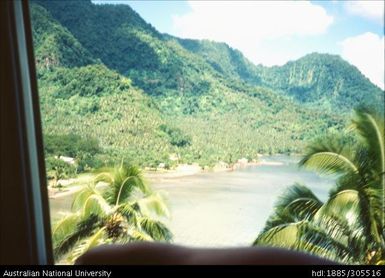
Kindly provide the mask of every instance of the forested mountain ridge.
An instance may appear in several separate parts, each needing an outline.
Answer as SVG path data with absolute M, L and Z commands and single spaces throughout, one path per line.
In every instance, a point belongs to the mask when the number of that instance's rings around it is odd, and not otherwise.
M 240 79 L 256 85 L 260 85 L 261 81 L 258 75 L 257 68 L 251 62 L 246 59 L 240 51 L 232 48 L 225 43 L 220 43 L 207 40 L 201 40 L 185 39 L 175 38 L 186 49 L 200 56 L 217 71 L 228 78 L 238 78 Z
M 295 61 L 289 62 L 282 66 L 266 67 L 259 66 L 258 72 L 263 84 L 281 93 L 292 96 L 297 100 L 303 103 L 307 103 L 319 105 L 325 108 L 333 109 L 337 108 L 347 112 L 358 104 L 365 105 L 371 105 L 376 104 L 378 109 L 383 108 L 384 98 L 384 92 L 378 87 L 373 84 L 354 66 L 345 61 L 337 55 L 313 53 L 305 56 Z
M 116 70 L 132 79 L 136 85 L 152 95 L 179 94 L 203 94 L 208 92 L 213 78 L 226 83 L 227 79 L 244 81 L 252 85 L 262 85 L 292 97 L 302 103 L 321 104 L 322 108 L 332 110 L 336 108 L 348 111 L 359 103 L 363 104 L 382 103 L 384 98 L 383 91 L 373 84 L 354 67 L 336 55 L 320 54 L 314 53 L 280 67 L 273 67 L 255 66 L 243 56 L 241 52 L 223 43 L 175 38 L 166 34 L 161 34 L 153 27 L 142 19 L 136 12 L 127 5 L 95 5 L 88 1 L 44 1 L 38 0 L 37 2 L 47 8 L 57 20 L 67 28 L 90 53 L 110 68 Z
M 197 94 L 206 89 L 208 82 L 206 77 L 201 75 L 201 71 L 207 72 L 211 69 L 198 61 L 173 41 L 168 41 L 150 25 L 146 23 L 138 14 L 127 5 L 95 5 L 88 1 L 35 1 L 48 9 L 57 20 L 72 32 L 79 42 L 87 48 L 95 58 L 99 58 L 106 66 L 131 78 L 135 84 L 145 90 L 148 95 L 164 95 L 166 90 L 168 94 L 189 93 L 193 92 Z
M 178 157 L 178 162 L 199 162 L 202 166 L 211 165 L 221 160 L 230 163 L 241 157 L 256 158 L 258 153 L 274 153 L 301 152 L 305 141 L 324 133 L 338 131 L 344 126 L 346 115 L 332 113 L 336 102 L 331 103 L 329 111 L 323 111 L 325 106 L 318 107 L 311 102 L 306 106 L 289 86 L 297 87 L 302 84 L 301 73 L 288 83 L 284 80 L 290 72 L 289 63 L 281 68 L 276 67 L 270 68 L 255 66 L 238 51 L 222 43 L 181 39 L 158 32 L 127 5 L 96 5 L 88 1 L 48 1 L 34 0 L 32 6 L 32 15 L 35 52 L 38 61 L 38 74 L 44 130 L 46 134 L 77 134 L 83 137 L 96 136 L 103 150 L 99 158 L 106 163 L 119 157 L 126 157 L 141 165 L 154 167 L 160 163 L 172 164 L 176 161 L 170 157 Z M 322 79 L 328 74 L 324 73 L 312 81 L 318 95 L 309 90 L 313 98 L 322 97 Z M 44 63 L 53 52 L 57 58 L 55 63 Z M 349 102 L 346 106 L 346 112 L 351 106 L 361 104 Z
M 267 87 L 286 96 L 290 96 L 301 103 L 312 104 L 331 110 L 336 108 L 341 109 L 345 112 L 349 111 L 358 104 L 369 105 L 377 104 L 377 109 L 383 109 L 384 93 L 380 88 L 373 84 L 354 66 L 350 64 L 337 55 L 314 53 L 309 54 L 295 61 L 291 61 L 282 66 L 278 66 L 268 67 L 260 65 L 255 66 L 243 56 L 241 52 L 228 46 L 227 44 L 203 40 L 177 39 L 181 45 L 187 49 L 201 56 L 216 70 L 228 77 L 238 78 L 249 83 Z

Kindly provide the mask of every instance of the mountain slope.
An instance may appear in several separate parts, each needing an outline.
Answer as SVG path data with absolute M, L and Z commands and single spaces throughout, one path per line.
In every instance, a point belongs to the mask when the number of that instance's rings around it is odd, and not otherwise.
M 94 5 L 89 1 L 35 1 L 50 11 L 53 16 L 74 34 L 78 41 L 84 45 L 93 55 L 101 60 L 106 66 L 128 76 L 133 80 L 135 85 L 139 86 L 151 95 L 186 93 L 190 94 L 205 93 L 208 81 L 205 75 L 201 75 L 201 71 L 206 72 L 210 70 L 208 66 L 198 61 L 180 46 L 171 41 L 165 41 L 162 35 L 158 32 L 127 5 Z
M 337 56 L 322 54 L 310 54 L 296 61 L 290 62 L 281 67 L 271 67 L 255 66 L 238 51 L 223 43 L 174 38 L 175 37 L 160 33 L 143 19 L 127 5 L 95 5 L 88 1 L 47 1 L 37 0 L 37 2 L 47 8 L 58 21 L 65 26 L 94 57 L 99 59 L 110 68 L 130 77 L 134 83 L 148 94 L 155 96 L 185 95 L 192 96 L 207 94 L 218 82 L 237 89 L 245 82 L 250 86 L 263 85 L 294 99 L 301 103 L 313 104 L 312 110 L 318 107 L 332 111 L 336 109 L 348 112 L 357 105 L 379 103 L 383 103 L 384 93 L 360 73 L 356 68 Z
M 44 135 L 79 135 L 83 138 L 96 138 L 103 150 L 98 156 L 102 164 L 114 163 L 122 158 L 130 158 L 130 161 L 139 165 L 150 165 L 160 157 L 167 158 L 168 153 L 172 152 L 172 147 L 167 136 L 159 133 L 159 126 L 165 123 L 153 101 L 139 90 L 133 87 L 130 80 L 100 64 L 96 64 L 83 67 L 73 68 L 67 68 L 59 67 L 40 73 L 39 84 L 39 91 L 43 124 Z M 157 148 L 162 145 L 162 149 Z
M 334 85 L 333 68 L 326 65 L 330 58 L 321 54 L 320 62 L 302 61 L 305 65 L 292 69 L 288 66 L 268 68 L 253 65 L 238 51 L 222 43 L 179 39 L 158 32 L 127 5 L 95 5 L 88 1 L 49 1 L 35 0 L 32 15 L 35 50 L 38 58 L 52 53 L 61 58 L 59 63 L 39 67 L 39 84 L 44 130 L 45 134 L 77 134 L 83 137 L 96 136 L 104 152 L 99 155 L 104 162 L 126 158 L 144 166 L 155 166 L 162 162 L 171 165 L 176 162 L 171 158 L 179 157 L 179 162 L 198 162 L 202 165 L 211 165 L 219 161 L 233 162 L 240 157 L 256 158 L 258 153 L 281 153 L 300 152 L 307 141 L 325 133 L 339 131 L 345 123 L 346 113 L 332 113 L 350 94 L 338 96 L 330 102 L 328 111 L 323 111 L 330 97 L 324 97 L 323 90 L 328 88 L 324 80 L 328 80 Z M 305 77 L 310 68 L 314 72 L 311 89 L 303 92 L 310 95 L 309 99 L 298 97 L 292 89 L 308 82 Z M 351 66 L 347 64 L 340 78 L 346 82 Z M 318 68 L 326 67 L 318 77 Z M 346 112 L 353 104 L 352 100 L 346 107 Z M 50 36 L 56 39 L 52 40 L 43 39 Z
M 123 157 L 129 157 L 132 162 L 141 165 L 151 165 L 157 157 L 168 157 L 168 153 L 172 152 L 169 138 L 165 135 L 159 134 L 159 126 L 165 124 L 155 103 L 139 89 L 132 86 L 132 81 L 102 64 L 99 59 L 95 59 L 69 31 L 54 19 L 46 9 L 36 3 L 32 3 L 31 8 L 32 27 L 34 43 L 34 48 L 38 72 L 38 80 L 43 128 L 44 134 L 49 137 L 56 136 L 79 135 L 83 138 L 95 138 L 103 148 L 101 152 L 96 155 L 99 164 L 110 164 Z M 163 146 L 163 152 L 153 146 Z M 85 154 L 79 153 L 79 159 Z M 65 152 L 60 155 L 70 155 Z
M 261 83 L 255 66 L 251 62 L 246 59 L 240 51 L 233 49 L 224 43 L 218 43 L 213 41 L 203 40 L 182 39 L 176 38 L 181 45 L 188 50 L 200 56 L 217 71 L 228 78 L 237 78 L 246 81 L 251 84 L 259 84 Z
M 49 12 L 39 5 L 31 4 L 31 13 L 33 28 L 33 34 L 35 46 L 35 57 L 38 68 L 42 67 L 49 68 L 53 66 L 64 66 L 69 67 L 82 66 L 95 62 L 91 55 L 75 38 L 71 33 L 51 16 Z
M 377 109 L 381 107 L 384 102 L 384 92 L 379 88 L 370 82 L 365 76 L 361 74 L 357 68 L 351 65 L 336 55 L 312 53 L 298 60 L 290 62 L 281 67 L 259 67 L 259 75 L 263 84 L 271 88 L 294 97 L 297 100 L 303 103 L 309 103 L 323 106 L 325 108 L 333 109 L 337 108 L 346 111 L 350 111 L 354 106 L 361 105 L 369 105 L 378 104 Z
M 265 67 L 260 65 L 255 66 L 250 62 L 238 51 L 229 47 L 227 44 L 203 40 L 177 39 L 181 45 L 187 49 L 202 57 L 216 70 L 223 74 L 228 78 L 238 78 L 251 84 L 266 86 L 284 95 L 290 96 L 301 103 L 314 105 L 332 111 L 336 108 L 344 112 L 348 112 L 353 108 L 359 105 L 374 106 L 379 110 L 383 110 L 384 96 L 384 91 L 373 84 L 354 66 L 345 61 L 340 57 L 336 55 L 323 54 L 315 53 L 309 54 L 295 61 L 289 62 L 282 66 Z

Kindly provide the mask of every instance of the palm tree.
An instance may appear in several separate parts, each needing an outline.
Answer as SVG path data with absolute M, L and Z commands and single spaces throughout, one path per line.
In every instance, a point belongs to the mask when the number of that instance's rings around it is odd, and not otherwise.
M 161 221 L 161 217 L 168 217 L 168 210 L 161 195 L 152 191 L 150 187 L 144 181 L 141 171 L 135 166 L 122 163 L 119 167 L 104 169 L 96 176 L 94 182 L 83 189 L 75 196 L 72 206 L 72 212 L 54 225 L 53 230 L 54 253 L 57 260 L 66 256 L 67 261 L 73 262 L 79 256 L 91 248 L 104 243 L 124 243 L 132 241 L 168 241 L 172 240 L 172 234 Z M 104 190 L 99 189 L 104 186 Z
M 361 108 L 356 110 L 349 131 L 354 131 L 353 136 L 338 138 L 337 137 L 320 139 L 310 146 L 299 165 L 322 173 L 337 175 L 337 180 L 335 185 L 329 193 L 329 198 L 324 204 L 307 187 L 297 184 L 292 186 L 277 202 L 274 213 L 268 220 L 265 228 L 253 244 L 268 244 L 306 251 L 343 262 L 354 263 L 385 263 L 385 232 L 384 219 L 385 203 L 384 166 L 384 122 L 382 118 L 366 109 Z

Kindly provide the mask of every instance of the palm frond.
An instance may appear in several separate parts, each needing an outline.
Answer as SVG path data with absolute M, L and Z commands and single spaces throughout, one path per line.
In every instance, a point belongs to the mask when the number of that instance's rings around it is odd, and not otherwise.
M 106 239 L 105 227 L 103 227 L 98 230 L 91 236 L 85 239 L 78 244 L 74 249 L 69 258 L 71 262 L 74 262 L 77 258 L 91 249 L 95 247 L 104 243 L 105 243 Z
M 298 228 L 298 224 L 302 222 L 298 222 L 294 223 L 290 223 L 276 226 L 272 228 L 265 232 L 261 233 L 253 243 L 253 245 L 257 246 L 271 246 L 287 248 L 291 249 L 295 246 L 298 236 L 299 229 Z
M 104 182 L 108 184 L 112 184 L 114 182 L 113 169 L 111 168 L 103 168 L 103 171 L 101 170 L 98 171 L 97 174 L 94 179 L 94 184 L 96 184 L 100 182 Z
M 76 194 L 74 198 L 71 206 L 71 210 L 74 212 L 81 210 L 83 208 L 84 204 L 89 197 L 91 195 L 95 193 L 95 186 L 91 184 L 86 186 Z
M 299 163 L 300 166 L 311 170 L 315 170 L 323 174 L 335 174 L 358 173 L 358 169 L 354 162 L 349 144 L 348 144 L 341 139 L 336 138 L 332 138 L 324 137 L 326 138 L 321 138 L 314 142 L 309 146 L 307 148 L 305 155 Z
M 384 118 L 377 114 L 373 111 L 366 108 L 360 107 L 355 110 L 355 116 L 353 119 L 352 124 L 353 128 L 357 131 L 368 150 L 371 155 L 372 167 L 375 171 L 379 178 L 379 184 L 382 188 L 382 195 L 383 197 L 381 201 L 381 228 L 384 229 L 385 227 L 385 175 L 385 139 Z M 383 243 L 385 246 L 385 241 L 383 238 Z
M 276 211 L 270 215 L 266 222 L 264 227 L 261 231 L 260 234 L 264 233 L 273 228 L 278 226 L 285 225 L 292 223 L 295 223 L 297 220 L 294 216 L 289 213 L 289 212 L 285 210 L 283 211 Z
M 142 193 L 147 194 L 151 192 L 151 190 L 147 183 L 144 180 L 141 170 L 136 166 L 131 165 L 127 164 L 123 164 L 111 170 L 111 172 L 101 173 L 101 177 L 108 177 L 109 181 L 105 180 L 109 185 L 105 193 L 105 198 L 111 205 L 115 205 L 120 204 L 127 201 L 127 200 L 131 195 L 134 189 L 139 189 Z
M 147 234 L 146 233 L 135 229 L 130 232 L 128 238 L 127 236 L 126 242 L 146 241 L 154 241 L 152 237 Z
M 76 244 L 80 240 L 86 237 L 91 235 L 95 229 L 99 226 L 100 219 L 95 215 L 90 215 L 89 217 L 81 221 L 77 224 L 75 229 L 65 238 L 59 242 L 56 242 L 54 246 L 54 255 L 56 259 L 60 258 L 70 251 Z
M 310 189 L 305 186 L 298 183 L 295 184 L 287 188 L 278 198 L 274 206 L 274 210 L 273 214 L 269 217 L 262 232 L 262 233 L 276 226 L 296 222 L 312 216 L 318 207 L 322 206 L 322 203 L 315 195 Z
M 268 231 L 259 235 L 257 239 L 254 241 L 253 245 L 262 246 L 270 246 L 295 250 L 301 251 L 335 260 L 340 259 L 342 254 L 346 261 L 351 259 L 350 253 L 350 249 L 344 245 L 336 241 L 326 233 L 312 225 L 307 221 L 299 221 L 301 222 L 292 223 L 275 227 Z
M 310 189 L 304 185 L 299 183 L 295 183 L 287 188 L 278 198 L 276 203 L 275 206 L 277 209 L 284 209 L 290 204 L 296 200 L 299 199 L 308 199 L 313 200 L 318 203 L 322 203 Z
M 338 261 L 344 263 L 357 263 L 359 262 L 358 258 L 354 256 L 356 253 L 354 249 L 347 243 L 342 243 L 337 240 L 326 231 L 319 228 L 308 222 L 305 222 L 298 226 L 299 230 L 299 237 L 297 243 L 296 250 L 300 250 L 308 252 L 319 256 Z
M 382 118 L 373 111 L 370 111 L 366 108 L 360 107 L 355 110 L 355 115 L 352 121 L 352 127 L 356 130 L 371 153 L 376 154 L 377 161 L 378 172 L 385 172 L 385 154 L 384 131 L 384 119 Z
M 121 205 L 116 208 L 116 212 L 120 214 L 126 218 L 127 223 L 132 224 L 136 227 L 140 226 L 140 224 L 138 218 L 139 213 L 138 212 L 135 208 L 135 204 L 131 204 L 127 203 Z
M 352 257 L 356 258 L 359 261 L 363 262 L 365 259 L 365 253 L 370 247 L 370 241 L 364 232 L 362 227 L 358 225 L 353 226 L 345 219 L 335 215 L 327 215 L 323 217 L 321 222 L 313 222 L 312 224 L 317 227 L 330 237 L 337 245 L 337 243 L 347 247 Z
M 110 206 L 102 196 L 96 193 L 95 193 L 91 195 L 86 199 L 84 204 L 82 213 L 84 218 L 86 218 L 90 216 L 91 215 L 98 215 L 102 217 L 107 215 L 113 210 Z
M 380 191 L 369 187 L 359 193 L 360 206 L 359 215 L 358 214 L 359 223 L 361 223 L 365 234 L 368 239 L 372 244 L 374 248 L 378 248 L 382 245 L 385 249 L 384 239 L 385 239 L 381 233 L 382 228 L 381 225 L 382 210 L 381 197 Z
M 117 193 L 116 198 L 114 195 L 115 203 L 116 205 L 120 204 L 126 201 L 127 201 L 128 198 L 136 188 L 140 188 L 141 191 L 143 182 L 140 177 L 130 176 L 129 176 L 121 182 L 119 187 L 118 188 L 114 188 L 114 193 Z M 118 191 L 115 190 L 118 189 Z
M 171 232 L 162 222 L 145 217 L 141 217 L 140 219 L 140 223 L 141 229 L 147 233 L 152 239 L 159 241 L 164 241 L 168 242 L 172 240 L 172 234 Z
M 146 197 L 139 199 L 137 202 L 140 208 L 140 210 L 144 215 L 151 216 L 154 212 L 157 216 L 161 216 L 170 217 L 170 213 L 168 209 L 168 207 L 162 194 L 158 192 L 157 192 L 146 196 Z
M 264 230 L 257 238 L 254 244 L 262 244 L 301 250 L 346 263 L 376 263 L 383 260 L 385 245 L 385 196 L 384 121 L 377 116 L 371 111 L 358 109 L 352 125 L 358 136 L 352 133 L 319 139 L 308 147 L 306 154 L 300 162 L 299 166 L 318 171 L 322 174 L 337 174 L 336 184 L 330 192 L 328 201 L 323 204 L 312 197 L 305 196 L 291 192 L 285 192 L 285 198 L 280 197 L 275 207 L 275 211 L 268 220 Z
M 345 240 L 349 240 L 351 245 L 354 242 L 359 245 L 365 244 L 366 249 L 372 248 L 371 245 L 375 242 L 379 242 L 379 237 L 377 228 L 372 226 L 376 223 L 373 218 L 372 211 L 366 200 L 361 192 L 354 190 L 344 190 L 331 197 L 317 213 L 314 218 L 314 224 L 322 227 L 327 231 L 335 238 L 340 238 L 342 241 L 342 236 L 345 236 Z M 343 235 L 340 227 L 345 226 L 351 227 L 349 231 L 345 231 L 345 235 Z M 330 222 L 334 220 L 334 224 Z
M 68 215 L 64 217 L 54 224 L 53 228 L 52 229 L 52 237 L 54 247 L 56 245 L 70 235 L 75 229 L 77 225 L 80 221 L 81 220 L 80 215 L 80 214 L 73 213 Z
M 287 206 L 285 210 L 292 215 L 298 220 L 296 221 L 305 220 L 311 220 L 313 217 L 322 206 L 323 204 L 321 201 L 310 198 L 298 198 Z
M 344 190 L 331 197 L 317 212 L 314 217 L 315 223 L 321 223 L 324 218 L 328 216 L 335 216 L 345 220 L 351 225 L 354 225 L 356 222 L 356 217 L 359 213 L 360 205 L 359 192 L 355 190 Z

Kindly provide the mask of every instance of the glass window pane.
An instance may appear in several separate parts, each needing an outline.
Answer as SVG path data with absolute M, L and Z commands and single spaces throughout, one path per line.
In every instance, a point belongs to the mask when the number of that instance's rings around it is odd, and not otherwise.
M 68 1 L 51 1 L 33 0 L 30 5 L 42 117 L 55 258 L 57 263 L 73 263 L 79 255 L 103 243 L 123 243 L 135 241 L 160 241 L 189 246 L 213 247 L 267 245 L 300 250 L 341 262 L 371 264 L 384 262 L 384 150 L 383 124 L 384 82 L 373 71 L 383 73 L 383 24 L 358 15 L 346 8 L 345 3 L 307 2 L 240 2 Z M 360 36 L 352 36 L 351 28 L 356 28 Z M 368 44 L 370 55 L 360 46 Z M 360 60 L 355 54 L 366 57 Z

